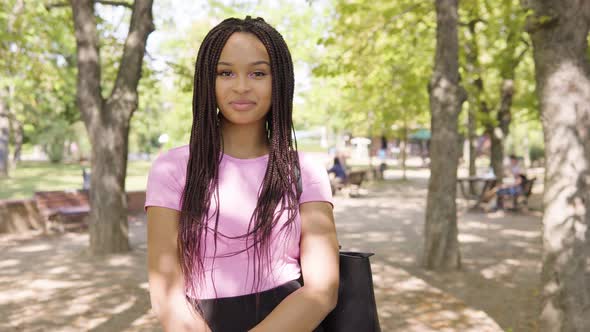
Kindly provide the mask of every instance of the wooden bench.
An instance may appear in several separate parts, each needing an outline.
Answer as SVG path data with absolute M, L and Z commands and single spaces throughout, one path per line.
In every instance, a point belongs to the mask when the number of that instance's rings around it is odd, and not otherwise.
M 532 189 L 537 178 L 533 177 L 534 178 L 528 179 L 523 178 L 522 185 L 521 183 L 522 188 L 521 192 L 517 195 L 512 195 L 512 210 L 518 210 L 522 208 L 528 208 L 528 201 L 532 193 Z
M 358 170 L 356 171 L 352 171 L 348 174 L 347 183 L 349 187 L 349 195 L 352 197 L 357 196 L 359 195 L 359 191 L 362 184 L 365 180 L 366 179 L 367 171 L 365 170 Z
M 353 196 L 358 194 L 360 188 L 362 184 L 366 179 L 367 171 L 365 170 L 356 170 L 348 173 L 346 181 L 342 182 L 337 178 L 331 178 L 330 181 L 331 181 L 332 193 L 334 194 L 345 187 L 349 187 L 349 195 Z
M 359 170 L 355 171 L 351 171 L 348 175 L 347 181 L 349 185 L 354 185 L 360 187 L 366 178 L 366 171 L 364 170 Z
M 57 191 L 35 192 L 34 197 L 37 207 L 41 215 L 45 218 L 46 224 L 46 231 L 56 227 L 59 231 L 86 229 L 87 225 L 86 218 L 90 211 L 88 196 L 88 191 L 84 190 L 73 190 L 71 191 Z
M 528 208 L 528 201 L 532 193 L 532 191 L 534 184 L 536 180 L 536 177 L 532 177 L 534 178 L 528 179 L 522 184 L 522 193 L 514 197 L 514 208 L 518 210 L 520 204 Z M 519 200 L 520 198 L 520 202 L 519 204 Z

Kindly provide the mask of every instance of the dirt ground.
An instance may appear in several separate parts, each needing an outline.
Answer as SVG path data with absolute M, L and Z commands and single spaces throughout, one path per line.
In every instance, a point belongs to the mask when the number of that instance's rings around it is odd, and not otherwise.
M 463 268 L 460 272 L 436 273 L 426 271 L 419 267 L 427 186 L 426 176 L 419 172 L 409 173 L 410 181 L 389 180 L 369 186 L 361 197 L 351 198 L 340 195 L 335 198 L 335 215 L 342 249 L 355 249 L 373 252 L 372 266 L 382 331 L 536 331 L 536 317 L 538 312 L 541 247 L 541 213 L 534 211 L 523 213 L 488 214 L 468 211 L 468 203 L 458 198 L 460 239 Z M 151 313 L 147 290 L 145 226 L 145 216 L 130 217 L 130 240 L 134 249 L 129 253 L 100 258 L 90 258 L 85 251 L 88 241 L 87 233 L 55 235 L 26 234 L 18 236 L 0 235 L 0 318 L 0 331 L 161 331 L 155 318 Z M 398 174 L 389 174 L 389 178 L 396 178 Z

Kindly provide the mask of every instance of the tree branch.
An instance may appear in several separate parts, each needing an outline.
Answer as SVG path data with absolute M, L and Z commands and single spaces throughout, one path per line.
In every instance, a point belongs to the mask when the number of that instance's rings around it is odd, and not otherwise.
M 525 27 L 525 31 L 531 34 L 538 30 L 546 28 L 551 27 L 558 23 L 559 19 L 558 14 L 552 11 L 548 11 L 550 12 L 545 15 L 534 15 L 528 16 L 526 22 Z
M 97 120 L 103 107 L 103 100 L 101 92 L 101 71 L 99 49 L 99 39 L 96 24 L 93 2 L 89 0 L 83 1 L 79 0 L 71 2 L 77 48 L 77 105 L 87 127 L 91 133 L 97 124 Z
M 487 21 L 480 18 L 476 18 L 466 22 L 462 22 L 461 20 L 458 24 L 463 27 L 469 27 L 474 26 L 478 23 L 488 24 L 487 23 Z
M 417 9 L 426 3 L 424 2 L 419 2 L 421 3 L 414 4 L 410 6 L 406 7 L 406 8 L 396 15 L 392 16 L 386 23 L 385 25 L 391 24 L 399 18 L 405 15 L 406 14 L 411 12 Z
M 120 1 L 99 0 L 95 0 L 94 3 L 99 3 L 105 5 L 120 6 L 125 7 L 131 9 L 133 8 L 133 5 L 126 2 Z M 47 11 L 48 11 L 54 8 L 65 7 L 69 7 L 70 5 L 69 3 L 63 2 L 64 3 L 60 3 L 46 4 L 45 7 Z
M 153 21 L 152 10 L 152 6 L 153 0 L 136 0 L 134 4 L 129 30 L 125 43 L 122 57 L 117 75 L 116 81 L 110 96 L 107 102 L 108 105 L 114 103 L 130 103 L 135 105 L 125 108 L 133 112 L 135 109 L 137 101 L 137 87 L 141 76 L 142 64 L 146 49 L 147 39 L 150 33 L 155 29 Z
M 118 1 L 99 0 L 95 0 L 96 3 L 99 3 L 104 5 L 121 6 L 131 9 L 133 9 L 133 4 L 130 4 L 126 2 Z
M 45 9 L 48 11 L 52 10 L 51 9 L 63 7 L 68 7 L 71 5 L 68 3 L 63 2 L 65 3 L 57 3 L 49 4 L 45 4 Z

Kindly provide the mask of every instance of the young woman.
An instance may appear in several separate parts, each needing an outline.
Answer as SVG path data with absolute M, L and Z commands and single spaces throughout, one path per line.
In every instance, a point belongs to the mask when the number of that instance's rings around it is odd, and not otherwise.
M 149 286 L 152 308 L 166 331 L 321 331 L 320 322 L 336 306 L 339 275 L 337 241 L 332 209 L 330 184 L 326 169 L 298 151 L 293 141 L 292 106 L 294 83 L 293 65 L 288 48 L 280 34 L 262 19 L 248 17 L 244 20 L 234 18 L 225 20 L 210 31 L 199 48 L 194 77 L 193 118 L 190 144 L 169 150 L 155 160 L 149 174 L 145 205 L 147 213 Z

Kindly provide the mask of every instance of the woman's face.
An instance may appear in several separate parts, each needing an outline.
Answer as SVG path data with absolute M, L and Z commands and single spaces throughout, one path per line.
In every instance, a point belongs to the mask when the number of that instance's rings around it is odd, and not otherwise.
M 215 90 L 218 107 L 224 118 L 231 123 L 239 125 L 254 124 L 259 124 L 264 127 L 265 117 L 271 107 L 272 83 L 269 55 L 261 41 L 252 33 L 236 32 L 230 36 L 223 48 L 217 66 L 217 72 Z

